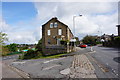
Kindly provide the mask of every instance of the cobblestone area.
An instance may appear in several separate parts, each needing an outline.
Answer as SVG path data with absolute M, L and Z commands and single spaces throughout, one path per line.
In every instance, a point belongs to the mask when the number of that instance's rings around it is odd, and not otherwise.
M 95 69 L 91 63 L 88 59 L 84 54 L 80 54 L 82 55 L 74 55 L 74 59 L 72 65 L 70 69 L 70 75 L 69 73 L 70 78 L 97 78 L 94 72 L 95 70 Z

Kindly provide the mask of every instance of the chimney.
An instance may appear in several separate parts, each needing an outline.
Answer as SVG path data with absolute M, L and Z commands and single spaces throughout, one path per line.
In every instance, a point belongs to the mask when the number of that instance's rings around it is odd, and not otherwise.
M 57 21 L 57 17 L 53 16 L 52 19 L 56 19 Z

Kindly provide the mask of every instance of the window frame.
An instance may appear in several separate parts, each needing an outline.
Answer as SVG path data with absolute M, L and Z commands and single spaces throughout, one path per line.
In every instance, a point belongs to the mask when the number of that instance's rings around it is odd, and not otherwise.
M 49 30 L 47 30 L 47 35 L 50 36 L 51 35 L 51 31 Z
M 54 25 L 51 21 L 50 26 L 51 29 L 52 27 L 53 29 Z
M 58 27 L 58 23 L 56 21 L 54 24 L 55 29 L 56 28 Z
M 62 28 L 58 29 L 58 35 L 62 35 L 62 29 L 60 29 Z

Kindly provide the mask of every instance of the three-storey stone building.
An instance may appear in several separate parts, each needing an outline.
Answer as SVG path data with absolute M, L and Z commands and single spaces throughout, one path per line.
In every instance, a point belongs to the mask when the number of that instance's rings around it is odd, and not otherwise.
M 63 23 L 59 21 L 56 17 L 53 18 L 48 21 L 48 22 L 43 25 L 42 26 L 42 49 L 43 53 L 48 54 L 53 54 L 67 52 L 71 52 L 73 48 L 74 47 L 69 45 L 65 46 L 61 45 L 60 41 L 62 40 L 66 40 L 70 41 L 73 37 L 73 35 L 69 27 Z

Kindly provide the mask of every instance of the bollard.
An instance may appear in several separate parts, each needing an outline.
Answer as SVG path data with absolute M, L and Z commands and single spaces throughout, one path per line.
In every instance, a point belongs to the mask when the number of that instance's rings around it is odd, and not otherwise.
M 92 45 L 90 48 L 92 52 L 93 50 Z

